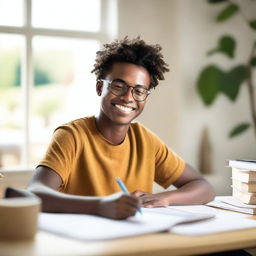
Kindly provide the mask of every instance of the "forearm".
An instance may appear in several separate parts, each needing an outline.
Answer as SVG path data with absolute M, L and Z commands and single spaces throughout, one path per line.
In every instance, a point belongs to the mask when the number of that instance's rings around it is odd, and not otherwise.
M 164 192 L 155 194 L 151 194 L 138 190 L 133 192 L 133 196 L 134 195 L 142 199 L 142 203 L 144 207 L 157 207 L 173 205 L 183 205 L 200 204 L 204 204 L 214 199 L 215 195 L 214 190 L 208 182 L 203 179 L 196 179 L 180 186 L 177 190 L 169 191 Z
M 215 196 L 215 193 L 213 189 L 210 184 L 206 181 L 202 179 L 198 179 L 200 180 L 196 180 L 192 181 L 173 191 L 163 192 L 168 199 L 169 205 L 179 205 L 198 204 L 204 204 L 208 202 L 213 200 Z
M 135 215 L 138 208 L 140 204 L 140 200 L 136 197 L 129 195 L 121 193 L 117 193 L 106 196 L 81 196 L 62 193 L 58 191 L 58 189 L 62 183 L 61 177 L 48 167 L 40 166 L 37 169 L 37 171 L 32 178 L 27 187 L 27 191 L 33 192 L 36 195 L 42 200 L 42 212 L 67 213 L 72 213 L 91 214 L 109 218 L 114 219 L 124 219 Z
M 43 185 L 39 184 L 34 184 L 28 187 L 27 189 L 37 195 L 42 201 L 42 211 L 45 212 L 71 213 L 96 214 L 97 214 L 97 207 L 100 201 L 100 197 L 86 197 L 67 194 L 62 193 Z

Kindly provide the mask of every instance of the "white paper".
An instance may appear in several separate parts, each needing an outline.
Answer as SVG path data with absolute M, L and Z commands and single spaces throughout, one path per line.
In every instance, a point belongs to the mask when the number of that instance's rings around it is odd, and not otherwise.
M 256 228 L 256 220 L 252 219 L 248 215 L 235 212 L 227 211 L 202 205 L 198 206 L 175 206 L 174 209 L 180 209 L 193 212 L 194 213 L 203 213 L 214 214 L 216 218 L 212 218 L 201 222 L 197 222 L 186 224 L 180 224 L 175 226 L 170 229 L 170 232 L 179 234 L 184 235 L 191 235 L 189 236 L 210 234 L 235 230 L 250 228 Z
M 207 205 L 210 206 L 219 208 L 224 209 L 226 209 L 243 213 L 252 214 L 256 214 L 256 205 L 250 205 L 242 203 L 241 201 L 231 196 L 219 196 L 213 201 L 208 203 Z
M 256 205 L 252 205 L 246 204 L 237 199 L 232 196 L 219 196 L 218 199 L 218 201 L 225 202 L 223 203 L 229 204 L 234 206 L 243 208 L 256 209 Z
M 182 206 L 178 208 L 175 206 L 168 206 L 168 207 L 148 208 L 143 208 L 143 212 L 159 213 L 163 215 L 167 215 L 172 217 L 176 216 L 183 217 L 181 216 L 185 217 L 182 219 L 177 223 L 175 225 L 182 223 L 192 222 L 196 221 L 200 221 L 208 219 L 215 217 L 215 215 L 211 213 L 205 212 L 194 212 L 190 210 L 190 208 L 187 209 L 183 208 L 187 206 Z
M 132 217 L 126 220 L 113 220 L 106 218 L 91 215 L 73 214 L 57 214 L 41 213 L 39 219 L 39 228 L 45 231 L 52 232 L 61 235 L 83 240 L 96 240 L 111 239 L 144 234 L 149 233 L 158 232 L 166 230 L 171 226 L 184 219 L 184 217 L 175 216 L 171 217 L 154 213 L 146 212 L 141 216 L 137 214 L 136 217 Z
M 106 218 L 91 215 L 77 214 L 59 214 L 41 213 L 39 217 L 39 228 L 46 231 L 76 239 L 87 240 L 98 240 L 111 239 L 125 237 L 157 232 L 166 231 L 171 227 L 178 223 L 181 223 L 191 221 L 196 221 L 211 217 L 213 215 L 204 215 L 187 212 L 170 208 L 143 208 L 143 215 L 138 214 L 134 217 L 129 218 L 126 220 L 113 220 Z
M 188 206 L 173 206 L 158 208 L 142 208 L 143 215 L 138 214 L 134 217 L 124 220 L 113 220 L 92 215 L 72 214 L 57 214 L 41 213 L 39 217 L 39 228 L 46 231 L 76 239 L 85 240 L 99 240 L 119 238 L 169 230 L 170 232 L 185 235 L 202 235 L 228 231 L 249 228 L 256 228 L 256 220 L 250 219 L 249 215 L 219 209 L 203 205 L 192 205 Z

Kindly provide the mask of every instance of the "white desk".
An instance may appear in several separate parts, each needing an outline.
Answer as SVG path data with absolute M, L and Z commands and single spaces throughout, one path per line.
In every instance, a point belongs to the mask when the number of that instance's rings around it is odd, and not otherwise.
M 3 256 L 17 255 L 21 256 L 58 255 L 103 255 L 145 256 L 150 255 L 158 256 L 171 255 L 190 255 L 202 253 L 208 253 L 220 251 L 256 247 L 256 228 L 233 231 L 201 236 L 192 236 L 176 235 L 168 232 L 151 234 L 128 238 L 118 239 L 107 241 L 87 242 L 78 241 L 57 236 L 41 231 L 40 230 L 33 241 L 13 242 L 0 242 L 0 255 Z M 247 218 L 252 218 L 256 220 L 256 216 L 252 216 L 243 214 Z

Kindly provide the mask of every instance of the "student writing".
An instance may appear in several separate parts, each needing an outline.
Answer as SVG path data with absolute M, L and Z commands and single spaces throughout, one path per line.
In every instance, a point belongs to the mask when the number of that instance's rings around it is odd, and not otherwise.
M 189 204 L 203 204 L 215 198 L 213 189 L 207 181 L 195 171 L 179 156 L 147 128 L 135 120 L 142 112 L 153 89 L 157 87 L 160 80 L 164 80 L 164 73 L 170 70 L 163 58 L 160 45 L 149 45 L 139 37 L 131 40 L 127 38 L 104 45 L 102 50 L 97 52 L 96 60 L 93 71 L 96 76 L 96 92 L 100 98 L 100 111 L 94 116 L 85 117 L 62 125 L 55 130 L 50 144 L 45 155 L 36 169 L 27 189 L 42 198 L 42 210 L 47 212 L 83 213 L 97 215 L 115 219 L 122 219 L 135 215 L 139 206 L 150 207 Z M 154 181 L 166 189 L 171 185 L 177 186 L 178 190 L 152 194 L 152 186 Z M 115 180 L 116 177 L 120 177 L 131 194 L 122 194 Z M 166 113 L 158 113 L 162 116 Z

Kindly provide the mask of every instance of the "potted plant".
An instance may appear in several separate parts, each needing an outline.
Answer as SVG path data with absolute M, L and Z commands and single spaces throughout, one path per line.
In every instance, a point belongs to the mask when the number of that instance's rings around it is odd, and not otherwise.
M 240 91 L 241 86 L 247 86 L 249 103 L 251 116 L 251 120 L 243 120 L 229 131 L 229 136 L 230 138 L 234 137 L 244 132 L 250 128 L 254 129 L 254 134 L 256 139 L 256 116 L 255 87 L 253 79 L 253 70 L 256 66 L 256 40 L 251 43 L 251 49 L 250 54 L 244 63 L 232 66 L 229 70 L 225 70 L 214 64 L 208 65 L 202 69 L 198 76 L 196 87 L 200 97 L 206 106 L 211 106 L 214 102 L 219 94 L 224 94 L 227 98 L 233 102 L 235 102 Z M 216 23 L 223 23 L 236 15 L 241 15 L 242 19 L 249 27 L 254 34 L 256 31 L 256 19 L 248 19 L 244 14 L 241 7 L 237 4 L 230 0 L 207 0 L 211 4 L 224 4 L 223 8 L 216 17 Z M 237 42 L 233 36 L 225 34 L 218 39 L 217 46 L 206 54 L 210 56 L 217 53 L 223 54 L 231 60 L 235 59 Z

